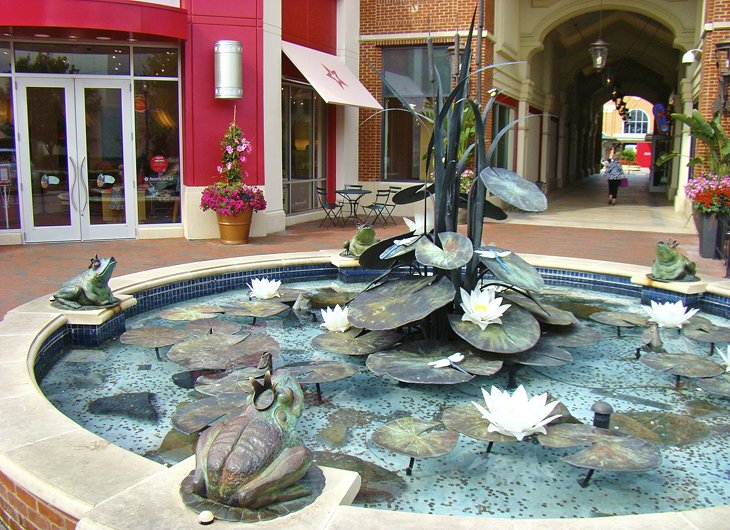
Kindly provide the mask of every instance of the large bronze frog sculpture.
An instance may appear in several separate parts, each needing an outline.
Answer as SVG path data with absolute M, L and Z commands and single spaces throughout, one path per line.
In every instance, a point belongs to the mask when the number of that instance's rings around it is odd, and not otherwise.
M 354 236 L 343 244 L 344 251 L 342 253 L 343 256 L 358 257 L 368 248 L 379 241 L 376 238 L 375 230 L 373 226 L 369 224 L 363 224 L 358 227 Z
M 298 483 L 307 471 L 313 460 L 312 452 L 303 445 L 295 427 L 303 408 L 303 394 L 299 383 L 287 371 L 277 371 L 273 377 L 267 372 L 263 383 L 257 380 L 251 381 L 255 391 L 248 396 L 246 407 L 240 415 L 218 423 L 201 435 L 196 447 L 196 466 L 193 476 L 193 493 L 226 505 L 252 509 L 261 508 L 273 503 L 295 499 L 309 494 L 310 490 Z
M 59 305 L 74 309 L 112 306 L 118 302 L 108 285 L 109 280 L 117 263 L 114 257 L 103 258 L 95 257 L 91 258 L 89 267 L 83 272 L 64 282 L 59 290 L 52 294 L 51 301 Z
M 671 240 L 665 242 L 661 241 L 657 244 L 656 251 L 656 256 L 652 264 L 652 270 L 651 277 L 656 280 L 673 281 L 696 281 L 696 265 L 677 249 L 678 242 Z

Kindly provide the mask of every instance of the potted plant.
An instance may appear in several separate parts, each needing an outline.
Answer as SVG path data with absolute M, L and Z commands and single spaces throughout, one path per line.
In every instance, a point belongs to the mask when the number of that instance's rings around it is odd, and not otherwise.
M 219 182 L 208 186 L 203 190 L 200 207 L 203 211 L 212 210 L 217 214 L 221 243 L 226 244 L 244 244 L 248 242 L 252 213 L 265 210 L 267 204 L 262 189 L 244 183 L 247 173 L 242 167 L 252 150 L 252 145 L 244 136 L 234 120 L 229 126 L 221 142 L 222 153 L 221 164 L 217 166 L 217 171 L 220 178 Z
M 700 239 L 700 256 L 707 258 L 722 258 L 718 251 L 721 246 L 723 235 L 719 229 L 719 217 L 730 215 L 730 176 L 704 173 L 690 179 L 685 188 L 685 195 L 692 201 L 693 209 L 698 215 L 694 215 Z

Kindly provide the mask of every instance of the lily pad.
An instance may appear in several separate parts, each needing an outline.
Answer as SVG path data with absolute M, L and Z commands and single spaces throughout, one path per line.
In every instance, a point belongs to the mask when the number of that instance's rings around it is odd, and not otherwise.
M 461 316 L 449 315 L 449 320 L 451 327 L 456 334 L 480 350 L 490 352 L 511 354 L 521 352 L 529 349 L 537 343 L 540 337 L 540 328 L 536 319 L 526 310 L 513 304 L 501 317 L 502 324 L 490 324 L 483 330 L 477 325 L 471 322 L 461 320 Z
M 618 327 L 626 327 L 645 326 L 649 320 L 645 317 L 635 313 L 619 311 L 602 311 L 600 312 L 596 312 L 590 315 L 590 319 L 600 323 Z
M 652 369 L 662 372 L 668 372 L 676 376 L 699 378 L 712 377 L 724 373 L 725 369 L 717 363 L 705 357 L 686 353 L 649 353 L 641 357 L 641 361 Z
M 193 320 L 186 324 L 185 328 L 191 335 L 203 335 L 211 333 L 216 334 L 220 333 L 232 335 L 237 333 L 241 330 L 242 326 L 240 323 L 229 320 L 213 319 L 206 318 L 206 319 Z
M 173 426 L 179 431 L 185 434 L 191 434 L 201 431 L 227 414 L 232 411 L 240 409 L 242 410 L 246 402 L 247 394 L 239 393 L 241 394 L 226 394 L 197 400 L 193 402 L 181 404 L 174 413 L 171 420 Z
M 246 367 L 233 370 L 227 373 L 221 378 L 218 373 L 210 377 L 200 377 L 195 383 L 195 390 L 204 395 L 211 396 L 219 396 L 225 394 L 246 394 L 252 392 L 251 378 L 256 378 L 263 377 L 267 371 L 254 367 Z
M 508 217 L 504 210 L 491 202 L 485 199 L 483 213 L 485 217 L 495 220 L 504 220 Z M 459 194 L 459 208 L 467 209 L 467 205 L 468 195 L 463 192 Z
M 226 306 L 222 308 L 227 315 L 246 317 L 263 318 L 267 318 L 281 313 L 289 309 L 289 306 L 279 301 L 271 299 L 261 300 L 255 299 L 237 302 L 235 306 Z
M 554 424 L 546 426 L 546 434 L 538 434 L 538 440 L 541 445 L 552 448 L 566 448 L 590 444 L 594 443 L 602 438 L 614 436 L 611 431 L 583 424 L 563 423 L 558 424 Z
M 455 232 L 444 232 L 437 234 L 442 247 L 441 249 L 426 237 L 421 237 L 416 245 L 416 259 L 424 265 L 446 270 L 451 270 L 459 268 L 466 264 L 471 260 L 473 253 L 473 247 L 471 241 L 463 235 Z
M 199 437 L 198 433 L 190 434 L 185 434 L 175 429 L 171 429 L 165 436 L 156 452 L 164 461 L 177 463 L 194 454 L 197 441 Z
M 704 342 L 730 342 L 730 328 L 713 325 L 711 325 L 683 327 L 682 332 L 685 336 L 693 340 Z
M 311 301 L 312 308 L 320 308 L 333 307 L 338 304 L 342 307 L 349 303 L 358 293 L 354 291 L 339 291 L 332 288 L 325 288 L 317 290 L 312 296 Z
M 539 304 L 535 302 L 527 297 L 517 294 L 511 293 L 502 295 L 505 299 L 522 307 L 528 310 L 538 321 L 555 326 L 569 326 L 578 323 L 577 319 L 571 312 L 563 310 L 548 304 Z
M 327 361 L 313 362 L 301 362 L 289 364 L 281 367 L 280 370 L 288 370 L 297 380 L 300 384 L 313 384 L 337 381 L 354 375 L 358 371 L 358 367 L 352 364 Z
M 188 338 L 190 334 L 185 331 L 165 326 L 145 326 L 145 327 L 130 329 L 124 332 L 119 338 L 120 342 L 124 344 L 129 344 L 144 348 L 157 348 L 171 345 L 182 341 Z
M 185 321 L 214 318 L 224 311 L 219 307 L 200 305 L 194 305 L 192 306 L 178 307 L 162 310 L 159 315 L 163 319 L 174 321 Z
M 499 247 L 493 246 L 489 246 L 474 250 L 485 250 L 496 253 L 494 258 L 479 253 L 479 260 L 500 280 L 510 285 L 530 291 L 535 292 L 541 291 L 545 286 L 544 281 L 537 269 L 515 253 Z M 507 252 L 511 252 L 501 257 L 498 256 Z
M 402 337 L 399 333 L 388 331 L 371 331 L 364 334 L 360 328 L 351 328 L 344 332 L 327 332 L 313 338 L 311 344 L 317 350 L 346 355 L 357 356 L 368 355 L 389 348 L 398 342 Z
M 423 183 L 403 189 L 393 195 L 392 199 L 393 203 L 398 205 L 409 204 L 423 200 L 428 195 L 433 194 L 435 185 L 432 183 L 424 187 Z
M 361 267 L 372 270 L 383 270 L 391 268 L 396 262 L 407 263 L 413 260 L 415 252 L 415 245 L 410 245 L 404 248 L 402 253 L 391 256 L 387 258 L 380 258 L 381 254 L 394 245 L 396 240 L 405 239 L 411 237 L 412 232 L 392 237 L 381 241 L 367 248 L 359 257 L 358 261 Z
M 302 289 L 288 288 L 281 287 L 277 291 L 278 296 L 273 299 L 274 300 L 286 304 L 292 303 L 296 301 L 300 294 L 305 294 L 309 291 Z
M 379 255 L 380 260 L 390 260 L 409 255 L 410 260 L 410 254 L 416 251 L 417 245 L 422 239 L 427 240 L 426 236 L 416 236 L 410 235 L 402 239 L 396 238 L 392 240 L 391 244 L 384 249 Z M 405 261 L 406 257 L 402 259 Z
M 264 334 L 236 335 L 214 334 L 193 338 L 177 344 L 167 353 L 169 359 L 192 370 L 201 369 L 222 369 L 231 368 L 238 365 L 257 365 L 262 352 L 267 351 L 273 356 L 277 355 L 280 349 L 278 343 L 272 338 Z
M 452 451 L 458 440 L 458 433 L 449 430 L 443 431 L 431 431 L 441 425 L 436 422 L 427 422 L 414 417 L 403 417 L 385 424 L 378 428 L 372 435 L 372 441 L 377 445 L 387 450 L 415 458 L 430 458 L 445 455 Z
M 481 441 L 492 442 L 513 442 L 518 440 L 514 437 L 501 434 L 497 432 L 489 432 L 488 428 L 490 424 L 472 404 L 465 404 L 444 409 L 442 416 L 442 422 L 448 428 L 459 433 Z
M 681 446 L 693 444 L 709 436 L 710 431 L 705 424 L 688 416 L 667 412 L 654 411 L 646 412 L 613 413 L 611 417 L 611 427 L 619 433 L 628 434 L 638 437 L 651 443 L 666 446 Z
M 694 382 L 699 387 L 709 393 L 725 397 L 730 397 L 730 373 L 725 373 L 716 377 L 702 379 L 698 379 Z
M 221 377 L 223 376 L 223 370 L 218 369 L 214 370 L 196 370 L 179 372 L 172 375 L 171 378 L 174 384 L 179 387 L 187 389 L 193 389 L 197 380 L 202 377 L 212 377 L 216 376 Z
M 553 367 L 562 366 L 574 361 L 573 357 L 571 353 L 561 348 L 540 342 L 528 350 L 510 356 L 509 360 L 513 362 L 525 365 L 543 367 Z
M 601 333 L 597 330 L 579 323 L 564 327 L 551 328 L 544 333 L 540 341 L 541 344 L 563 347 L 577 347 L 590 346 L 603 341 Z
M 223 368 L 233 368 L 237 366 L 258 366 L 262 355 L 265 352 L 271 355 L 272 360 L 278 359 L 281 349 L 279 343 L 272 337 L 264 333 L 258 332 L 247 335 L 243 341 L 234 344 L 221 352 L 220 355 L 222 359 L 227 359 Z
M 376 374 L 389 376 L 399 381 L 420 384 L 456 384 L 468 381 L 475 375 L 492 375 L 500 370 L 502 366 L 502 361 L 481 356 L 470 351 L 468 345 L 421 340 L 407 343 L 396 349 L 373 354 L 366 361 L 368 368 Z M 448 357 L 457 352 L 461 352 L 465 359 L 455 364 L 468 374 L 450 366 L 441 368 L 429 366 L 429 362 L 437 361 Z
M 599 470 L 623 472 L 637 472 L 653 470 L 659 467 L 661 463 L 661 453 L 656 447 L 642 439 L 631 436 L 600 437 L 596 442 L 576 453 L 561 458 L 566 462 L 576 467 Z
M 437 280 L 432 276 L 414 278 L 404 278 L 389 281 L 361 293 L 350 303 L 348 317 L 353 326 L 374 330 L 385 330 L 394 329 L 422 319 L 437 309 L 453 301 L 455 294 L 455 287 L 445 276 Z
M 521 210 L 531 212 L 539 212 L 547 209 L 547 199 L 541 190 L 533 183 L 528 181 L 511 171 L 503 168 L 493 167 L 488 167 L 480 172 L 479 176 L 489 191 L 496 196 L 511 205 Z
M 358 472 L 361 478 L 361 485 L 354 502 L 376 502 L 392 500 L 398 497 L 406 487 L 406 481 L 396 473 L 375 464 L 351 455 L 339 453 L 320 451 L 314 451 L 314 461 L 317 465 Z

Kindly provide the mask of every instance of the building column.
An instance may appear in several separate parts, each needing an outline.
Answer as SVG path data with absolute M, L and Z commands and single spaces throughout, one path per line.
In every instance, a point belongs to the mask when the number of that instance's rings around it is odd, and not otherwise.
M 336 106 L 337 111 L 336 126 L 337 131 L 336 154 L 336 165 L 337 185 L 338 189 L 347 184 L 358 182 L 359 116 L 359 108 L 350 106 Z M 342 59 L 351 71 L 359 77 L 359 48 L 360 0 L 351 0 L 349 1 L 339 1 L 337 7 L 337 56 Z
M 676 189 L 678 190 L 674 197 L 674 210 L 678 212 L 685 212 L 689 213 L 691 210 L 691 203 L 684 193 L 684 188 L 688 181 L 689 177 L 690 169 L 686 162 L 690 159 L 691 153 L 692 139 L 691 130 L 689 126 L 682 124 L 681 129 L 681 134 L 675 134 L 675 152 L 679 152 L 680 156 L 673 161 L 674 167 L 672 173 L 677 175 Z M 682 102 L 682 113 L 689 114 L 693 113 L 692 84 L 688 79 L 682 79 L 680 86 L 680 95 Z

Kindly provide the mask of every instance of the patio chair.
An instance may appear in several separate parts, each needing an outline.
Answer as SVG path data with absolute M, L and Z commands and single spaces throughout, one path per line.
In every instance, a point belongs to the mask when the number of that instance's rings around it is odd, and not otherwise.
M 389 201 L 386 205 L 385 209 L 386 213 L 386 225 L 388 220 L 392 221 L 395 224 L 397 224 L 395 220 L 393 219 L 392 214 L 395 209 L 397 205 L 392 201 L 394 195 L 401 190 L 401 186 L 390 186 L 389 189 L 390 194 Z
M 391 193 L 389 189 L 382 189 L 377 191 L 373 202 L 370 204 L 362 206 L 363 210 L 365 213 L 366 218 L 371 214 L 374 216 L 371 224 L 375 225 L 379 217 L 382 221 L 384 227 L 387 223 L 388 209 L 387 211 L 388 203 L 388 199 Z
M 337 219 L 341 217 L 341 213 L 343 204 L 339 202 L 330 202 L 328 199 L 327 190 L 323 187 L 316 187 L 317 196 L 320 207 L 325 212 L 326 216 L 319 225 L 321 227 L 328 219 L 332 224 L 333 226 L 337 226 Z

